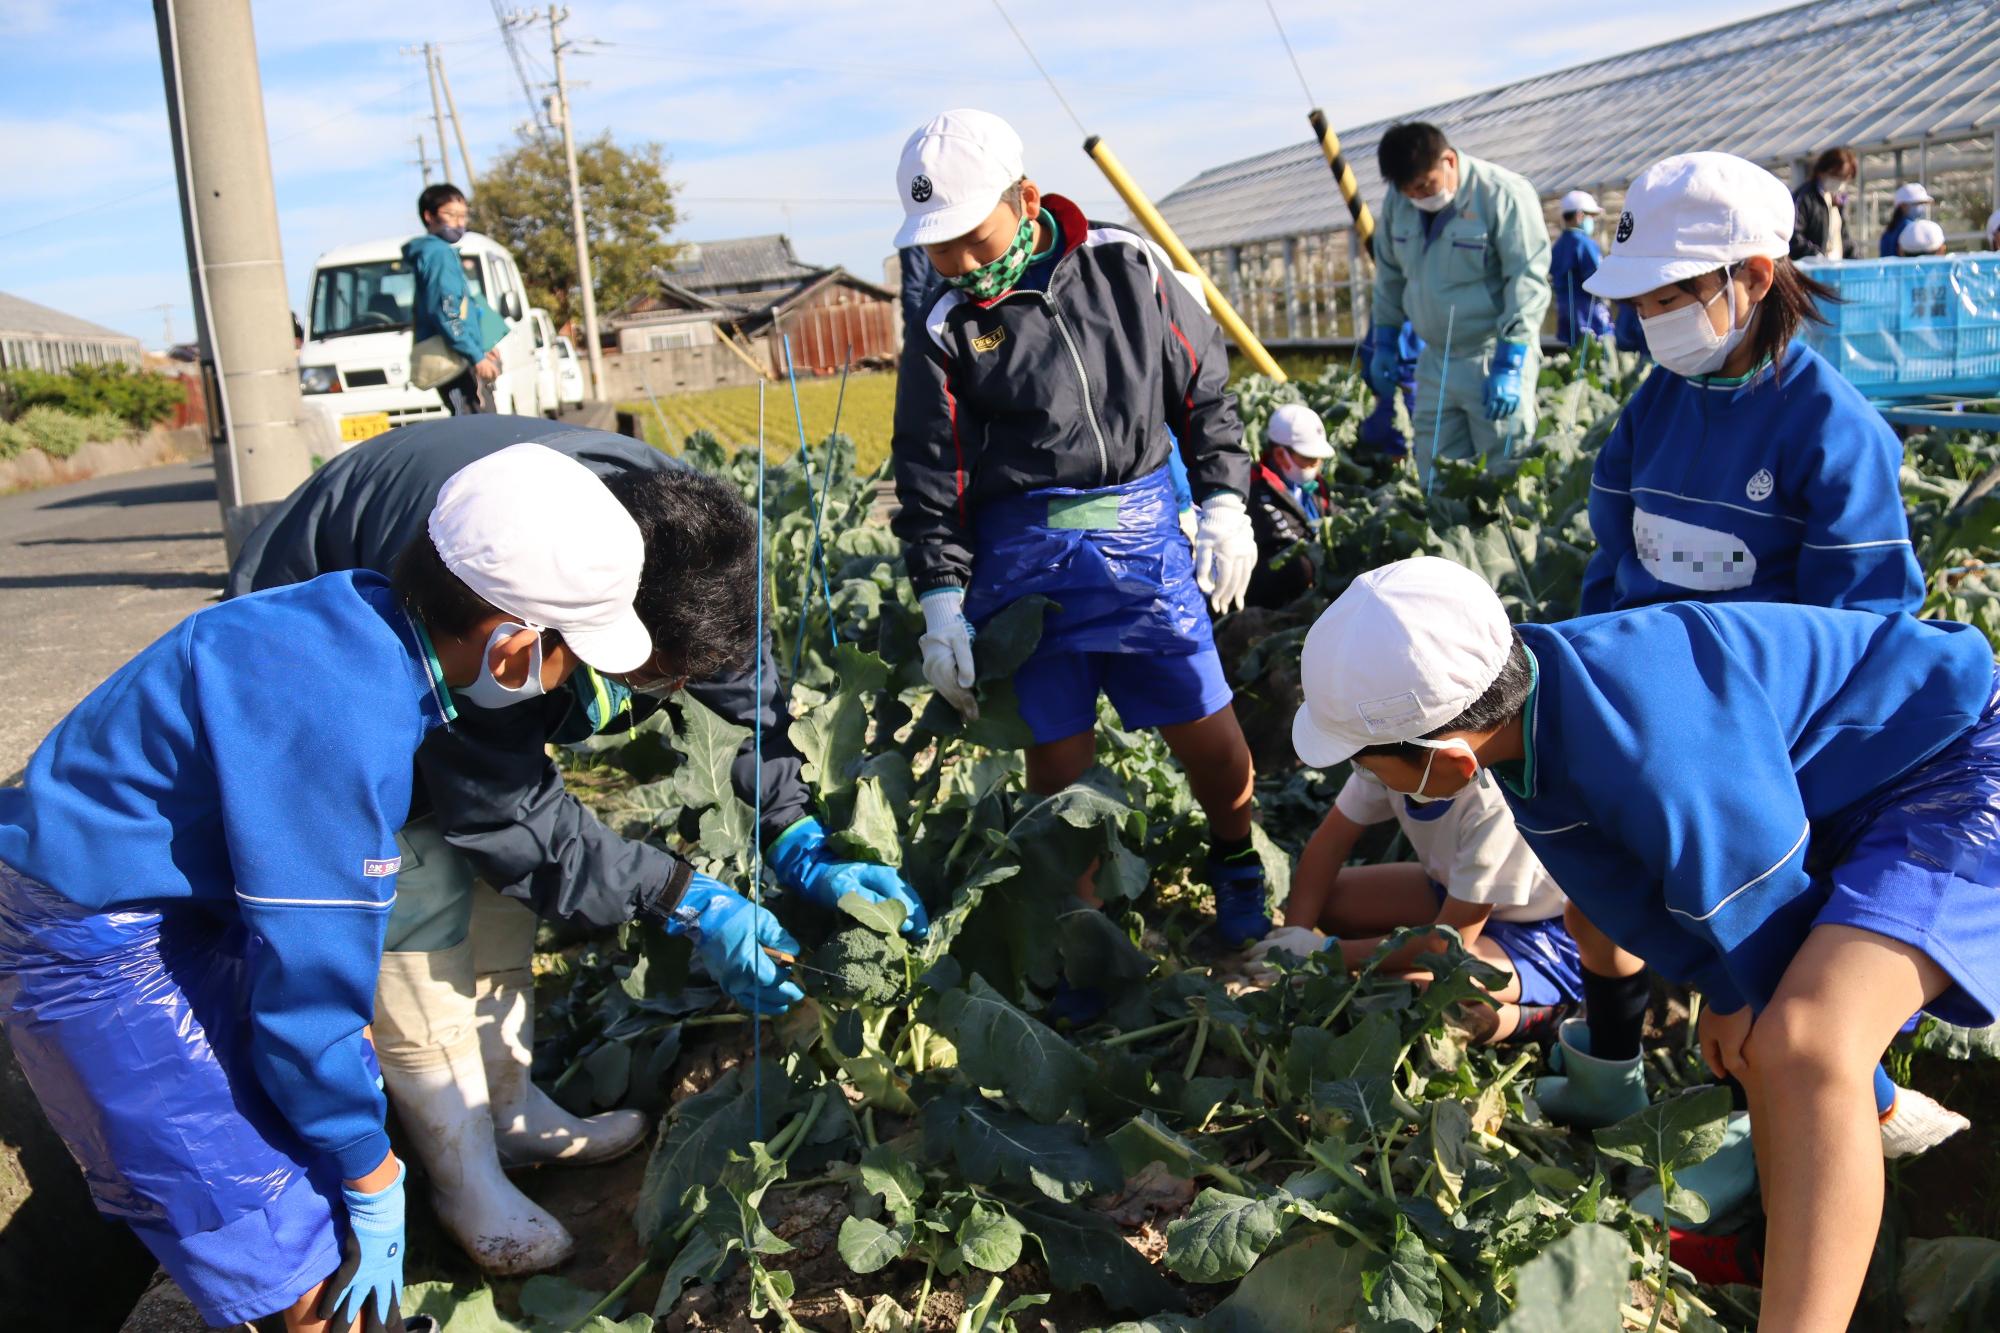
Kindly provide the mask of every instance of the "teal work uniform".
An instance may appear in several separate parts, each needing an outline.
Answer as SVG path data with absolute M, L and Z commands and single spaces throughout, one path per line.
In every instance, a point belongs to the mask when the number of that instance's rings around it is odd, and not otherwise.
M 1372 312 L 1374 326 L 1395 328 L 1407 320 L 1425 344 L 1417 371 L 1413 454 L 1427 483 L 1433 458 L 1490 457 L 1527 443 L 1534 435 L 1540 330 L 1552 300 L 1549 275 L 1550 244 L 1540 202 L 1532 185 L 1521 175 L 1460 152 L 1460 182 L 1450 205 L 1437 214 L 1426 214 L 1393 187 L 1387 193 L 1373 241 L 1376 266 Z M 1500 340 L 1527 348 L 1520 409 L 1499 421 L 1488 421 L 1482 400 L 1490 356 Z

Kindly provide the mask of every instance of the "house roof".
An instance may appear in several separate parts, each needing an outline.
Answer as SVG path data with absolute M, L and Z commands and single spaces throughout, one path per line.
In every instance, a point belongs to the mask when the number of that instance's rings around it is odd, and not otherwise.
M 683 247 L 679 262 L 665 272 L 670 280 L 691 291 L 710 293 L 726 288 L 789 288 L 818 270 L 797 260 L 789 238 L 779 233 L 742 238 L 690 243 Z
M 0 292 L 0 333 L 22 334 L 96 340 L 114 340 L 138 348 L 140 339 L 82 319 L 5 292 Z

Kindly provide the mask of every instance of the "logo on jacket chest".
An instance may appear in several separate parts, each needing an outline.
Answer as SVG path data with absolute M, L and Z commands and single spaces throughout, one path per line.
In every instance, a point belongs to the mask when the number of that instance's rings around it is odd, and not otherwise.
M 1746 497 L 1754 502 L 1764 501 L 1772 495 L 1775 487 L 1774 477 L 1768 469 L 1759 469 L 1748 481 L 1745 488 Z
M 976 336 L 970 341 L 975 352 L 982 353 L 994 350 L 1004 342 L 1006 337 L 1006 330 L 1004 326 L 999 326 L 986 333 Z

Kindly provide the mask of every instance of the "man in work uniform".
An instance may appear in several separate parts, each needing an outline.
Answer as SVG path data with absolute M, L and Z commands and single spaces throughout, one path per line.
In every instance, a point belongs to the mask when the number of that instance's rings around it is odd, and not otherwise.
M 564 1227 L 506 1180 L 502 1167 L 603 1162 L 637 1145 L 647 1129 L 642 1114 L 628 1109 L 577 1120 L 535 1087 L 528 1076 L 533 1042 L 532 955 L 537 916 L 611 926 L 654 912 L 690 879 L 687 862 L 658 846 L 618 836 L 567 791 L 546 747 L 630 726 L 707 663 L 656 662 L 621 680 L 579 670 L 562 691 L 453 691 L 456 719 L 431 734 L 419 751 L 411 814 L 398 839 L 403 866 L 388 926 L 376 1003 L 375 1038 L 387 1090 L 426 1167 L 445 1228 L 489 1273 L 522 1274 L 559 1264 L 574 1246 Z M 642 482 L 685 466 L 639 441 L 525 417 L 482 415 L 429 421 L 390 432 L 332 459 L 258 526 L 235 561 L 224 595 L 232 597 L 354 568 L 387 569 L 424 524 L 443 483 L 468 463 L 527 440 L 576 458 L 603 478 L 649 534 L 638 605 L 649 622 L 703 614 L 649 598 L 664 569 L 694 569 L 729 578 L 754 540 L 747 508 L 741 532 L 722 532 Z M 902 902 L 911 932 L 926 927 L 922 905 L 892 869 L 833 859 L 787 732 L 791 713 L 766 638 L 760 694 L 748 663 L 685 683 L 686 693 L 731 723 L 749 729 L 762 713 L 762 753 L 747 739 L 731 770 L 737 796 L 751 804 L 761 786 L 763 842 L 777 881 L 827 908 L 848 892 Z
M 1540 329 L 1550 303 L 1550 245 L 1539 199 L 1526 178 L 1452 148 L 1441 130 L 1424 122 L 1392 125 L 1377 147 L 1380 172 L 1389 186 L 1373 242 L 1376 267 L 1367 363 L 1370 386 L 1383 396 L 1394 391 L 1398 330 L 1406 318 L 1425 344 L 1417 374 L 1414 455 L 1426 486 L 1435 459 L 1493 458 L 1524 446 L 1533 438 Z

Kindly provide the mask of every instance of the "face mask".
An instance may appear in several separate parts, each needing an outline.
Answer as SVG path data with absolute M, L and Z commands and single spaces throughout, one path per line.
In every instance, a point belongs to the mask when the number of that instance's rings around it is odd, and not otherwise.
M 1821 192 L 1827 196 L 1835 206 L 1843 206 L 1848 202 L 1849 194 L 1847 182 L 1839 178 L 1822 177 L 1820 181 Z
M 1907 216 L 1913 220 L 1927 219 L 1929 211 L 1926 205 L 1913 205 L 1908 208 Z
M 1734 326 L 1732 301 L 1730 309 L 1732 326 L 1726 335 L 1716 333 L 1707 314 L 1708 307 L 1731 292 L 1729 273 L 1726 268 L 1723 288 L 1708 300 L 1681 307 L 1657 316 L 1642 319 L 1641 324 L 1648 350 L 1658 364 L 1672 373 L 1691 378 L 1711 374 L 1721 366 L 1740 343 L 1746 328 Z
M 1438 213 L 1449 207 L 1455 197 L 1456 189 L 1444 189 L 1432 195 L 1411 199 L 1412 204 L 1420 210 L 1429 213 Z
M 633 693 L 624 683 L 584 666 L 580 666 L 570 676 L 566 684 L 573 706 L 551 738 L 557 744 L 574 745 L 602 732 L 619 718 L 630 716 Z
M 1426 763 L 1415 791 L 1407 792 L 1391 787 L 1378 776 L 1356 764 L 1353 771 L 1387 791 L 1415 805 L 1422 805 L 1453 800 L 1459 793 L 1441 796 L 1421 794 L 1423 789 L 1428 783 L 1437 752 L 1449 750 L 1459 750 L 1470 756 L 1474 753 L 1466 742 L 1456 739 L 1441 742 L 1418 739 L 1414 739 L 1405 743 L 1431 750 L 1432 754 Z M 1485 770 L 1481 768 L 1477 780 L 1484 780 Z
M 1034 220 L 1024 215 L 1014 239 L 1005 252 L 994 260 L 965 274 L 945 278 L 948 284 L 980 300 L 988 300 L 999 296 L 1012 289 L 1028 266 L 1035 233 Z
M 433 234 L 448 244 L 457 244 L 465 235 L 468 229 L 464 226 L 442 226 L 434 229 Z
M 1587 236 L 1593 236 L 1596 229 L 1596 217 L 1585 216 L 1578 225 L 1580 231 Z
M 1310 465 L 1288 450 L 1273 458 L 1276 471 L 1290 485 L 1312 490 L 1316 484 L 1316 476 Z
M 498 709 L 544 696 L 545 690 L 542 679 L 543 653 L 540 629 L 536 629 L 537 636 L 531 650 L 531 661 L 526 680 L 519 687 L 511 687 L 498 680 L 492 673 L 492 653 L 499 643 L 522 630 L 536 627 L 506 621 L 494 630 L 482 652 L 479 676 L 468 686 L 453 689 L 453 695 L 479 708 Z

